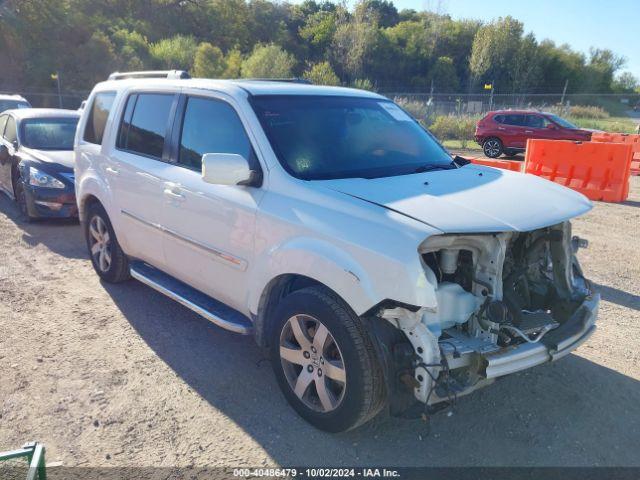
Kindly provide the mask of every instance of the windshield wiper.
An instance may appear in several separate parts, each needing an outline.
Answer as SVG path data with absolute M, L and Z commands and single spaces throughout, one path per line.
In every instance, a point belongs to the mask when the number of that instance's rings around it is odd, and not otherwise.
M 421 173 L 439 170 L 446 170 L 458 168 L 457 167 L 454 162 L 449 163 L 451 164 L 441 165 L 426 164 L 418 167 L 412 173 Z

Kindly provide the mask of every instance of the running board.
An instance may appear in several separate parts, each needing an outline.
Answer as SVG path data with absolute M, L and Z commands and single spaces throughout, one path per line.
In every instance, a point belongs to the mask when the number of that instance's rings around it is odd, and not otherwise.
M 174 300 L 220 327 L 233 332 L 246 335 L 252 333 L 252 323 L 246 316 L 222 303 L 163 272 L 143 262 L 132 262 L 130 266 L 130 273 L 133 278 Z

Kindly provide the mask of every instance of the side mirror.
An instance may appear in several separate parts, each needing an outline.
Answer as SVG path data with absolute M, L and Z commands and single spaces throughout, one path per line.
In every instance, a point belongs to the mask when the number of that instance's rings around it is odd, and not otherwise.
M 9 159 L 10 157 L 9 151 L 6 145 L 2 144 L 1 146 L 0 144 L 0 163 L 1 165 L 5 165 Z
M 202 158 L 202 178 L 206 183 L 220 185 L 249 185 L 255 180 L 256 172 L 252 170 L 247 159 L 241 155 L 224 153 L 205 153 Z

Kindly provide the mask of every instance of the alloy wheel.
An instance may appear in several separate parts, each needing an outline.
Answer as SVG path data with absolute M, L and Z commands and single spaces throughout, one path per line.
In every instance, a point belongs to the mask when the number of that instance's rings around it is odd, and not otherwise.
M 90 251 L 95 263 L 102 272 L 106 273 L 110 267 L 112 258 L 111 253 L 111 240 L 107 226 L 103 219 L 100 216 L 96 215 L 92 217 L 89 225 L 90 239 Z
M 287 320 L 281 332 L 280 339 L 280 359 L 287 380 L 295 395 L 309 408 L 317 412 L 325 413 L 335 410 L 341 403 L 344 397 L 347 384 L 346 372 L 342 353 L 336 341 L 324 324 L 315 318 L 308 315 L 295 315 Z
M 484 151 L 487 156 L 492 157 L 496 157 L 500 155 L 501 151 L 500 143 L 496 140 L 488 140 L 488 141 L 484 143 Z

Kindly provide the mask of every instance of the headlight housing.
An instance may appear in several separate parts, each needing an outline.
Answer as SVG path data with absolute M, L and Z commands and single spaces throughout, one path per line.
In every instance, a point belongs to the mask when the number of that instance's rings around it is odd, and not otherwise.
M 63 189 L 66 187 L 64 183 L 52 176 L 30 166 L 29 171 L 29 184 L 33 186 L 49 188 Z

